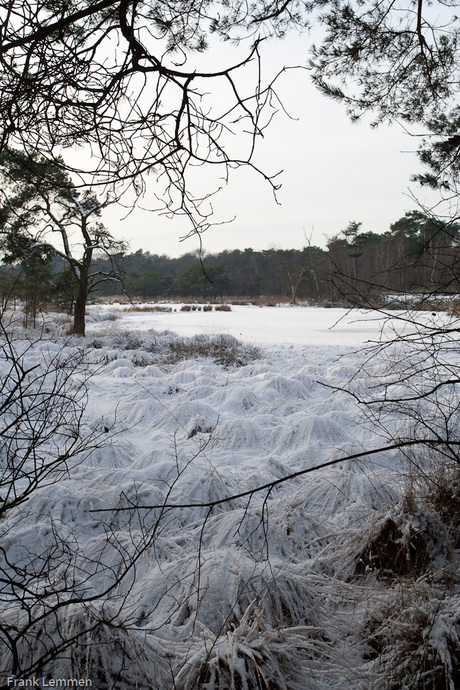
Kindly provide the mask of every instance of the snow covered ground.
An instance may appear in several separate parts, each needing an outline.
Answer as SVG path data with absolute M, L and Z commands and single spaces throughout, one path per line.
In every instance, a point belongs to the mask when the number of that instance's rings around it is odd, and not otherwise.
M 83 455 L 59 481 L 33 492 L 28 501 L 2 518 L 2 573 L 12 575 L 12 563 L 28 572 L 30 592 L 45 591 L 52 597 L 31 610 L 11 587 L 2 588 L 3 629 L 24 630 L 25 617 L 39 619 L 17 642 L 23 669 L 31 668 L 50 640 L 55 646 L 74 635 L 76 642 L 42 667 L 49 678 L 92 677 L 97 688 L 183 688 L 261 688 L 297 690 L 331 688 L 434 688 L 448 666 L 460 660 L 450 653 L 460 617 L 458 593 L 435 571 L 453 573 L 445 538 L 440 547 L 435 537 L 444 524 L 416 502 L 407 508 L 407 481 L 412 471 L 398 449 L 366 456 L 366 452 L 388 444 L 382 427 L 368 417 L 347 388 L 364 397 L 390 367 L 387 355 L 367 362 L 366 348 L 381 337 L 382 322 L 374 314 L 322 308 L 232 306 L 231 312 L 126 312 L 111 306 L 90 308 L 86 342 L 49 337 L 35 343 L 25 358 L 39 366 L 63 350 L 72 357 L 82 354 L 91 374 L 82 433 L 98 435 L 98 447 Z M 43 614 L 58 586 L 65 579 L 72 582 L 52 616 Z M 11 677 L 15 654 L 9 642 L 0 654 L 0 674 Z M 423 534 L 426 568 L 411 562 L 415 534 Z M 358 453 L 360 457 L 307 473 L 307 469 Z M 78 591 L 83 604 L 70 600 L 70 591 Z M 57 568 L 30 566 L 47 560 Z
M 147 311 L 150 305 L 146 304 L 144 312 L 142 305 L 138 306 L 139 311 L 128 311 L 131 305 L 94 306 L 90 308 L 90 314 L 96 318 L 115 309 L 119 315 L 123 313 L 123 328 L 138 330 L 154 329 L 158 331 L 169 330 L 184 336 L 191 336 L 200 333 L 211 335 L 225 333 L 257 345 L 268 344 L 309 345 L 328 346 L 332 345 L 347 346 L 360 346 L 368 340 L 379 338 L 382 321 L 375 313 L 335 309 L 314 308 L 284 304 L 276 307 L 257 307 L 250 305 L 231 305 L 231 312 L 219 311 L 181 311 L 182 304 L 159 305 L 174 311 L 156 312 Z M 90 324 L 88 332 L 97 329 L 97 324 Z

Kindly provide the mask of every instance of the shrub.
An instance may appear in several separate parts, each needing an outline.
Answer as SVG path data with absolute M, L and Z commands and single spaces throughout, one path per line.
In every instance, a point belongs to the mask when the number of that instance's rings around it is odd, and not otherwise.
M 446 598 L 444 587 L 435 588 L 421 578 L 413 582 L 409 581 L 394 587 L 379 601 L 374 601 L 371 614 L 364 622 L 364 638 L 368 645 L 374 681 L 372 687 L 376 690 L 450 690 L 459 687 L 460 640 L 458 632 L 460 628 L 459 597 Z
M 359 530 L 360 549 L 356 552 L 357 563 L 354 576 L 369 575 L 368 584 L 375 578 L 380 581 L 367 607 L 368 611 L 363 620 L 362 639 L 368 647 L 366 658 L 371 662 L 368 671 L 373 679 L 372 689 L 377 690 L 454 690 L 460 683 L 460 611 L 458 558 L 460 513 L 460 469 L 457 465 L 435 462 L 412 470 L 407 486 L 399 502 L 366 529 Z
M 204 357 L 213 359 L 217 363 L 225 367 L 234 366 L 242 366 L 253 360 L 260 356 L 260 350 L 253 346 L 245 345 L 232 336 L 223 334 L 221 335 L 212 337 L 201 335 L 190 338 L 179 338 L 172 340 L 169 344 L 169 351 L 162 361 L 165 363 L 175 363 L 181 360 L 196 357 Z
M 178 336 L 169 332 L 158 333 L 154 331 L 142 332 L 120 330 L 109 334 L 103 332 L 95 333 L 86 342 L 87 347 L 99 350 L 106 348 L 107 361 L 126 357 L 126 352 L 133 351 L 129 356 L 136 366 L 144 366 L 152 364 L 163 365 L 174 364 L 185 359 L 197 357 L 209 358 L 225 367 L 245 365 L 261 356 L 261 352 L 257 347 L 243 343 L 232 336 L 224 334 L 214 336 L 198 335 L 189 338 Z M 91 359 L 91 354 L 87 352 L 86 357 Z
M 173 680 L 176 690 L 222 689 L 239 688 L 249 690 L 275 689 L 280 690 L 299 690 L 305 687 L 305 673 L 301 663 L 309 644 L 301 629 L 268 629 L 254 615 L 250 607 L 234 629 L 214 639 L 206 639 L 206 630 L 203 639 L 195 638 L 190 645 L 190 657 Z
M 411 520 L 400 515 L 385 515 L 368 534 L 363 547 L 359 554 L 356 569 L 357 574 L 369 571 L 374 571 L 378 577 L 411 576 L 419 575 L 424 572 L 427 562 L 429 532 L 414 526 L 414 515 Z
M 133 312 L 144 312 L 148 313 L 153 312 L 172 312 L 172 307 L 168 307 L 160 305 L 147 305 L 142 304 L 138 305 L 133 305 L 126 309 L 120 310 L 122 313 Z

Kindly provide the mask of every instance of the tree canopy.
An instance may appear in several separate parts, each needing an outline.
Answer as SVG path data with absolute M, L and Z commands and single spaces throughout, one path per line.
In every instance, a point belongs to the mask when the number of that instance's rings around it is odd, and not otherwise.
M 344 102 L 352 119 L 371 112 L 376 122 L 397 121 L 417 126 L 416 141 L 428 173 L 418 176 L 421 182 L 457 193 L 460 143 L 458 20 L 456 13 L 460 0 L 382 0 L 258 0 L 250 4 L 234 0 L 202 0 L 197 3 L 186 0 L 108 0 L 73 2 L 66 0 L 8 0 L 0 9 L 0 150 L 9 146 L 59 163 L 65 150 L 80 150 L 65 166 L 77 185 L 115 185 L 118 195 L 130 184 L 140 195 L 145 189 L 147 173 L 155 174 L 158 182 L 150 205 L 187 218 L 191 232 L 200 233 L 208 227 L 213 208 L 208 201 L 214 189 L 193 190 L 189 179 L 201 165 L 217 169 L 224 181 L 234 167 L 251 166 L 257 170 L 254 149 L 276 110 L 282 109 L 275 90 L 278 75 L 264 76 L 260 47 L 267 38 L 285 36 L 291 29 L 319 28 L 319 40 L 312 48 L 310 64 L 312 79 L 325 94 Z M 215 46 L 222 39 L 236 48 L 221 57 Z M 259 170 L 276 190 L 278 181 L 267 172 Z
M 0 149 L 9 146 L 48 158 L 72 147 L 84 147 L 81 156 L 68 169 L 80 175 L 81 183 L 112 185 L 132 184 L 137 193 L 144 191 L 145 175 L 151 171 L 159 178 L 161 203 L 169 212 L 186 214 L 195 229 L 204 229 L 209 211 L 190 190 L 187 176 L 191 167 L 205 165 L 224 166 L 224 178 L 231 166 L 252 165 L 255 141 L 263 132 L 276 106 L 273 100 L 276 75 L 263 84 L 259 66 L 261 40 L 271 34 L 282 34 L 288 26 L 305 24 L 300 0 L 282 3 L 276 0 L 248 5 L 237 0 L 226 1 L 202 0 L 198 3 L 181 0 L 166 2 L 151 0 L 86 0 L 77 3 L 64 0 L 22 2 L 11 0 L 0 7 Z M 213 61 L 208 61 L 206 70 L 193 58 L 213 45 L 218 37 L 227 40 L 250 40 L 246 51 L 234 51 L 224 64 L 213 69 Z
M 35 263 L 40 255 L 57 255 L 64 259 L 76 285 L 76 293 L 73 332 L 84 335 L 85 330 L 85 310 L 88 293 L 105 277 L 114 275 L 113 270 L 100 271 L 92 269 L 93 256 L 98 253 L 109 256 L 123 250 L 125 246 L 123 242 L 116 241 L 99 220 L 102 209 L 109 203 L 108 199 L 100 200 L 91 191 L 80 192 L 58 164 L 38 156 L 34 157 L 12 149 L 4 149 L 0 156 L 0 179 L 3 185 L 4 197 L 0 206 L 0 247 L 7 262 L 19 261 L 24 266 L 34 258 Z
M 187 214 L 196 230 L 206 227 L 207 212 L 190 190 L 187 176 L 194 165 L 223 166 L 229 168 L 253 164 L 254 145 L 278 106 L 274 90 L 276 75 L 263 82 L 259 63 L 261 41 L 271 36 L 284 36 L 290 28 L 304 29 L 313 23 L 322 29 L 322 39 L 313 49 L 310 67 L 314 81 L 325 93 L 344 102 L 354 119 L 372 110 L 377 121 L 394 120 L 422 124 L 427 137 L 422 158 L 432 169 L 424 181 L 445 185 L 450 172 L 458 173 L 459 75 L 458 52 L 459 22 L 455 13 L 459 0 L 404 0 L 400 2 L 365 0 L 259 0 L 250 4 L 234 0 L 214 0 L 162 2 L 158 0 L 32 1 L 9 0 L 0 7 L 0 148 L 10 145 L 48 157 L 74 146 L 84 147 L 86 154 L 72 165 L 84 181 L 99 184 L 131 182 L 139 193 L 144 189 L 146 172 L 154 172 L 162 181 L 160 197 L 168 210 Z M 233 53 L 222 62 L 206 60 L 207 70 L 194 57 L 207 51 L 212 56 L 218 40 L 248 43 L 246 51 Z
M 313 48 L 310 64 L 314 82 L 327 95 L 345 104 L 352 119 L 358 119 L 367 112 L 373 116 L 375 124 L 385 121 L 396 121 L 420 127 L 415 133 L 417 137 L 422 136 L 420 151 L 421 161 L 431 168 L 427 174 L 419 176 L 418 180 L 434 187 L 452 187 L 458 174 L 460 112 L 458 102 L 460 84 L 458 0 L 406 0 L 396 3 L 392 0 L 339 0 L 320 4 L 324 9 L 319 19 L 325 30 L 323 41 Z

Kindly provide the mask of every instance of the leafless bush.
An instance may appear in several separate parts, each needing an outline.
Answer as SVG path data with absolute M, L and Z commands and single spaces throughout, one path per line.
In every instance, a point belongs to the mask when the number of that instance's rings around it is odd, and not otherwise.
M 112 680 L 123 677 L 124 664 L 135 648 L 118 624 L 130 585 L 130 576 L 140 555 L 153 542 L 157 515 L 144 517 L 139 526 L 130 515 L 117 530 L 111 522 L 99 520 L 92 525 L 94 532 L 93 549 L 84 552 L 79 544 L 78 527 L 72 523 L 72 511 L 85 497 L 67 497 L 71 503 L 68 521 L 61 515 L 60 501 L 54 506 L 58 486 L 94 452 L 111 441 L 110 429 L 100 420 L 87 418 L 87 389 L 90 373 L 85 361 L 85 352 L 74 347 L 63 348 L 50 341 L 13 338 L 10 330 L 0 323 L 0 496 L 0 677 L 22 679 L 38 675 L 50 677 L 64 667 L 66 678 L 74 672 L 84 676 L 84 665 L 77 666 L 77 655 L 83 653 L 87 664 L 96 655 L 95 638 L 112 651 Z M 105 678 L 103 687 L 109 687 L 110 682 Z
M 374 678 L 372 686 L 376 690 L 398 690 L 403 687 L 412 690 L 454 690 L 458 685 L 459 679 L 460 617 L 458 611 L 458 597 L 447 597 L 443 586 L 436 587 L 421 579 L 394 586 L 376 601 L 369 616 L 364 623 L 363 636 L 369 647 L 370 669 Z
M 83 416 L 87 400 L 86 381 L 88 377 L 83 351 L 74 351 L 69 355 L 42 348 L 38 357 L 33 352 L 34 343 L 26 340 L 15 344 L 6 328 L 0 322 L 0 364 L 2 376 L 0 386 L 0 493 L 2 497 L 0 516 L 25 502 L 35 490 L 55 481 L 67 471 L 70 459 L 75 460 L 91 450 L 101 440 L 96 433 L 88 433 L 83 439 L 81 432 Z
M 407 500 L 425 514 L 435 515 L 441 524 L 438 534 L 444 533 L 443 527 L 447 532 L 451 550 L 460 548 L 460 468 L 457 463 L 447 462 L 435 456 L 431 461 L 427 459 L 423 466 L 423 472 L 418 465 L 410 476 L 410 482 L 406 491 Z

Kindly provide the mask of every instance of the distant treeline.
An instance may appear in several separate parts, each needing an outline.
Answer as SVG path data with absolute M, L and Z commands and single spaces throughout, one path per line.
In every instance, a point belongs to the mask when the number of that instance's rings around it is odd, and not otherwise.
M 376 300 L 381 293 L 431 292 L 444 291 L 453 293 L 460 292 L 460 273 L 458 265 L 460 257 L 460 225 L 434 220 L 418 211 L 412 211 L 393 224 L 387 233 L 361 232 L 361 223 L 351 222 L 346 229 L 328 242 L 327 250 L 311 245 L 299 250 L 269 249 L 258 252 L 250 248 L 208 254 L 200 261 L 196 253 L 189 253 L 174 259 L 141 251 L 119 257 L 117 262 L 124 279 L 119 282 L 106 282 L 99 285 L 99 295 L 121 294 L 124 289 L 128 294 L 142 298 L 171 297 L 185 297 L 193 299 L 216 299 L 230 296 L 255 299 L 265 296 L 286 297 L 293 301 L 336 302 L 358 296 L 363 300 Z M 98 268 L 109 268 L 101 262 Z
M 361 232 L 361 223 L 352 222 L 339 234 L 328 242 L 326 250 L 312 245 L 299 250 L 269 249 L 258 252 L 250 248 L 208 254 L 201 258 L 195 253 L 187 253 L 177 259 L 140 250 L 133 253 L 113 256 L 111 261 L 99 258 L 94 261 L 93 268 L 102 277 L 96 284 L 92 295 L 105 296 L 128 295 L 145 299 L 164 298 L 187 298 L 195 300 L 211 300 L 231 297 L 253 299 L 270 296 L 287 298 L 292 301 L 308 300 L 314 303 L 339 303 L 349 299 L 370 303 L 377 301 L 383 293 L 445 292 L 460 293 L 460 226 L 433 219 L 417 211 L 412 211 L 393 224 L 387 233 Z M 1 267 L 2 295 L 9 291 L 19 297 L 21 291 L 36 294 L 42 301 L 51 296 L 63 307 L 70 309 L 74 298 L 72 276 L 56 255 L 46 266 L 41 264 L 33 272 L 21 270 L 21 265 Z M 35 274 L 35 284 L 27 286 L 24 281 L 27 273 L 29 284 Z

